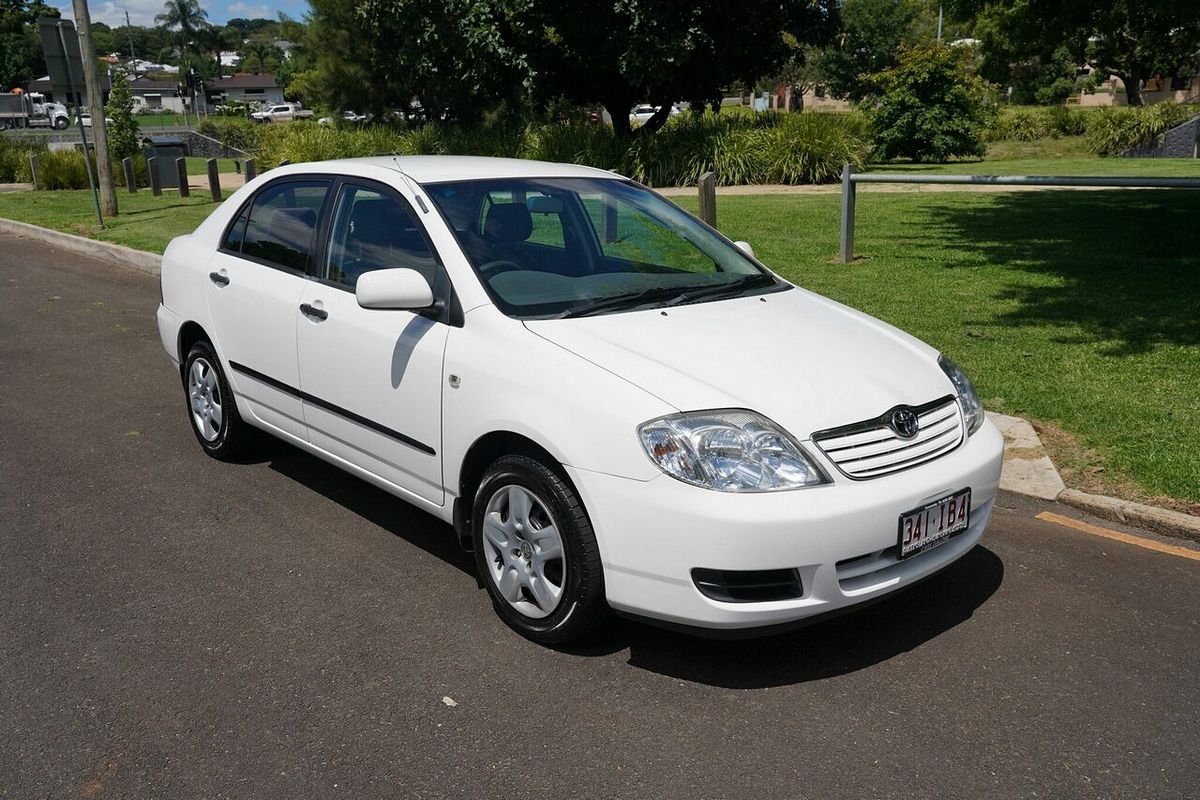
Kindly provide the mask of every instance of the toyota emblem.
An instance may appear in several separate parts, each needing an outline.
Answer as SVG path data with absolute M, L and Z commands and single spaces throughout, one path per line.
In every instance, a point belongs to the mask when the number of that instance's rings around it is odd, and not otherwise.
M 920 425 L 919 420 L 915 412 L 910 407 L 901 407 L 892 412 L 890 424 L 893 430 L 902 438 L 912 438 L 918 433 Z

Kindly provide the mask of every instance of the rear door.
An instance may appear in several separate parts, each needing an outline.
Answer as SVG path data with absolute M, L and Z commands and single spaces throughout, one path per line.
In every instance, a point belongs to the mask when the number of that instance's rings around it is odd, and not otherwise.
M 335 189 L 329 231 L 320 262 L 305 289 L 301 301 L 313 311 L 301 320 L 298 333 L 300 383 L 304 390 L 304 414 L 312 443 L 420 497 L 438 504 L 445 502 L 441 472 L 441 395 L 443 383 L 443 358 L 448 329 L 443 313 L 360 308 L 354 292 L 359 275 L 375 269 L 406 267 L 422 272 L 438 296 L 448 297 L 448 281 L 418 219 L 408 201 L 393 188 L 363 180 L 346 180 Z
M 307 437 L 300 392 L 296 337 L 301 316 L 300 305 L 305 286 L 311 282 L 307 276 L 319 222 L 331 181 L 327 178 L 289 177 L 266 185 L 243 208 L 225 233 L 220 250 L 211 258 L 206 288 L 213 325 L 212 333 L 234 390 L 250 414 L 266 425 L 302 439 Z

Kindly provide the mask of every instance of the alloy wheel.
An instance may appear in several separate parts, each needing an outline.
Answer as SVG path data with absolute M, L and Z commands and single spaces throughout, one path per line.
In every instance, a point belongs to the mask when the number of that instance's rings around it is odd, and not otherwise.
M 224 414 L 216 371 L 206 358 L 200 357 L 193 361 L 188 374 L 188 393 L 193 423 L 205 441 L 214 443 L 220 434 Z
M 482 536 L 489 576 L 499 593 L 513 608 L 526 617 L 538 619 L 548 616 L 557 608 L 563 595 L 566 573 L 565 553 L 560 532 L 543 501 L 523 486 L 510 484 L 498 489 L 489 500 L 484 516 Z

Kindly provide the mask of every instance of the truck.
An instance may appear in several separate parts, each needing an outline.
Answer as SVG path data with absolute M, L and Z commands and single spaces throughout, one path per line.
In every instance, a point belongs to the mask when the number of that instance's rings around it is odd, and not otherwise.
M 277 122 L 287 122 L 299 119 L 310 118 L 314 115 L 311 110 L 304 109 L 300 103 L 279 103 L 267 107 L 260 111 L 250 114 L 252 120 L 262 123 Z
M 12 128 L 51 127 L 58 130 L 64 130 L 70 126 L 70 117 L 66 107 L 62 104 L 47 101 L 44 95 L 37 93 L 13 94 L 13 93 L 0 94 L 0 130 Z

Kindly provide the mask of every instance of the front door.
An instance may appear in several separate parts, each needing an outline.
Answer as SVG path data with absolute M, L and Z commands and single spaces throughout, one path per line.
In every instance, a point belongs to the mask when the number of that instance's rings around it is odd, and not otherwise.
M 444 276 L 424 231 L 406 200 L 391 188 L 371 183 L 344 182 L 338 187 L 322 263 L 316 269 L 317 280 L 309 281 L 300 300 L 308 309 L 300 321 L 297 338 L 304 413 L 312 443 L 420 497 L 438 504 L 445 502 L 441 476 L 441 402 L 443 358 L 448 327 L 432 315 L 399 310 L 364 309 L 358 305 L 354 292 L 358 276 L 370 270 L 404 267 L 420 270 L 437 292 L 444 286 Z
M 330 183 L 329 179 L 284 179 L 263 188 L 248 202 L 225 234 L 220 248 L 210 261 L 206 287 L 216 347 L 226 363 L 226 370 L 235 392 L 250 414 L 266 425 L 302 439 L 306 438 L 297 361 L 297 328 L 301 321 L 299 307 L 305 287 L 312 282 L 307 276 L 317 225 Z

